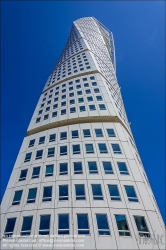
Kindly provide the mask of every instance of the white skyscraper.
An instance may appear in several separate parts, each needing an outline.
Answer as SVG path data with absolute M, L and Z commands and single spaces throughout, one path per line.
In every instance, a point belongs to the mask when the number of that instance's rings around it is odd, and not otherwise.
M 9 244 L 15 244 L 13 249 L 153 249 L 165 249 L 164 242 L 164 224 L 149 183 L 134 140 L 126 114 L 116 76 L 116 67 L 113 35 L 106 27 L 93 17 L 86 17 L 74 21 L 69 39 L 61 56 L 45 85 L 27 130 L 27 135 L 24 139 L 9 181 L 2 203 L 2 218 L 1 222 L 2 232 L 2 249 L 10 249 Z M 156 237 L 156 241 L 146 244 L 145 237 Z M 13 241 L 9 242 L 9 236 L 16 235 Z

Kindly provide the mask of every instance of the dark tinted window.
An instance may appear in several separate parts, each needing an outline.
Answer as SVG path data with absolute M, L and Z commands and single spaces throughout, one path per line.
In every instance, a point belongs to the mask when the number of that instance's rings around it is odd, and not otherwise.
M 7 222 L 4 234 L 5 236 L 9 236 L 13 235 L 14 228 L 15 226 L 16 218 L 9 218 L 8 217 Z
M 38 178 L 40 173 L 40 167 L 34 167 L 33 169 L 32 178 Z
M 28 169 L 23 169 L 25 170 L 21 170 L 20 177 L 19 176 L 19 181 L 25 180 L 27 175 Z
M 21 231 L 21 236 L 30 235 L 31 231 L 32 222 L 33 216 L 27 216 L 23 218 L 23 221 Z
M 89 230 L 88 215 L 86 214 L 77 214 L 78 231 L 78 234 L 89 234 Z
M 29 189 L 27 200 L 27 203 L 34 203 L 36 199 L 37 188 L 31 188 L 33 189 Z
M 50 226 L 50 215 L 41 215 L 40 218 L 39 234 L 40 235 L 48 235 L 49 234 Z
M 97 222 L 98 230 L 99 235 L 110 235 L 110 233 L 107 219 L 107 215 L 105 214 L 96 214 L 96 218 Z
M 76 200 L 85 200 L 85 191 L 84 184 L 76 184 L 75 186 Z
M 20 191 L 15 191 L 14 197 L 13 200 L 12 205 L 16 205 L 20 204 L 21 199 L 23 190 L 18 190 Z
M 59 214 L 58 223 L 58 234 L 69 234 L 69 215 L 67 214 Z

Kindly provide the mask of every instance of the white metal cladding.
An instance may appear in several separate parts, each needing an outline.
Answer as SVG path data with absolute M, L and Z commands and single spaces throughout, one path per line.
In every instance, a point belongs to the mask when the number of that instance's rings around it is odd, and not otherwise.
M 159 235 L 159 239 L 155 243 L 155 249 L 164 249 L 164 224 L 145 172 L 129 126 L 115 72 L 116 65 L 113 35 L 106 27 L 93 17 L 87 17 L 76 20 L 73 24 L 69 39 L 61 56 L 46 83 L 38 102 L 28 128 L 28 135 L 24 139 L 10 178 L 2 203 L 2 233 L 17 235 L 14 249 L 64 249 L 125 249 L 147 249 L 152 249 L 152 243 L 146 244 L 145 238 L 138 235 Z M 48 234 L 44 239 L 52 239 L 51 234 L 57 240 L 59 235 L 64 233 L 66 239 L 75 240 L 75 236 L 85 235 L 82 242 L 75 242 L 75 245 L 66 246 L 58 245 L 58 240 L 53 245 L 37 246 L 21 246 L 19 242 L 23 238 L 19 235 L 27 232 L 31 235 L 24 238 L 32 244 L 41 244 L 41 237 L 35 235 L 44 232 Z M 9 242 L 2 241 L 1 249 L 9 249 Z M 45 228 L 40 228 L 40 223 L 43 218 L 47 221 L 50 217 L 50 223 L 43 224 Z M 112 122 L 108 122 L 104 117 L 112 117 Z M 24 225 L 26 219 L 33 223 Z M 84 118 L 84 123 L 80 122 L 79 118 Z M 135 217 L 140 224 L 138 229 Z M 103 119 L 97 122 L 96 117 Z M 61 126 L 54 125 L 60 122 Z M 11 219 L 15 218 L 15 224 Z M 66 244 L 62 240 L 61 244 Z M 62 224 L 60 219 L 64 220 Z

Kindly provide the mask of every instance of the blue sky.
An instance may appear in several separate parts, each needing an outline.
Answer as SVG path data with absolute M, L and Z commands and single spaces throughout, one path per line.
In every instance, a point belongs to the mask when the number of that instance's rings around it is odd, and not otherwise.
M 71 27 L 73 21 L 81 17 L 90 16 L 95 17 L 113 32 L 115 45 L 116 55 L 117 78 L 122 91 L 122 94 L 128 118 L 131 123 L 131 128 L 152 188 L 162 215 L 165 221 L 165 138 L 165 112 L 164 108 L 165 94 L 164 84 L 165 72 L 165 56 L 164 45 L 165 29 L 164 25 L 165 17 L 165 1 L 159 1 L 87 1 L 63 1 L 59 2 L 47 1 L 36 1 L 10 2 L 6 1 L 1 3 L 1 27 L 2 37 L 1 42 L 2 64 L 1 68 L 2 114 L 2 125 L 1 129 L 2 147 L 1 173 L 2 177 L 1 186 L 1 196 L 3 196 L 9 178 L 24 136 L 42 90 L 48 77 L 59 57 L 64 47 L 69 35 Z

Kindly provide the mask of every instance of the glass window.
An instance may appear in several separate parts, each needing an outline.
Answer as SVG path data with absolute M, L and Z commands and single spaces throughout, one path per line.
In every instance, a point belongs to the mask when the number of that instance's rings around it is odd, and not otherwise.
M 69 87 L 69 91 L 73 90 L 73 87 Z
M 135 190 L 133 186 L 124 186 L 125 188 L 128 199 L 128 201 L 134 202 L 138 202 L 138 200 Z
M 66 99 L 66 95 L 62 95 L 61 98 L 62 99 Z
M 84 138 L 87 137 L 91 137 L 90 130 L 91 129 L 85 129 L 84 131 L 83 129 Z
M 87 78 L 83 78 L 83 81 L 87 81 Z
M 83 105 L 84 106 L 79 106 L 80 112 L 86 111 L 86 107 Z
M 82 174 L 83 173 L 82 168 L 82 162 L 75 162 L 73 163 L 74 165 L 74 174 Z
M 122 154 L 119 144 L 112 144 L 111 143 L 114 154 Z
M 54 102 L 58 101 L 58 97 L 56 97 L 55 99 L 54 97 Z
M 43 195 L 42 202 L 49 201 L 53 200 L 52 199 L 52 186 L 46 186 L 48 187 L 44 187 L 43 191 Z
M 39 139 L 39 144 L 43 144 L 45 141 L 45 136 L 41 137 Z
M 94 153 L 93 144 L 85 144 L 86 152 L 88 154 Z
M 39 234 L 40 235 L 49 235 L 50 227 L 50 215 L 41 215 L 40 218 Z
M 34 167 L 33 170 L 32 174 L 32 178 L 39 178 L 40 171 L 40 167 Z
M 82 91 L 77 91 L 77 95 L 82 95 Z
M 96 98 L 97 101 L 102 101 L 103 99 L 101 95 L 97 95 Z
M 46 107 L 46 112 L 50 110 L 50 107 Z
M 69 101 L 71 106 L 72 103 L 73 104 L 75 104 L 75 100 L 73 99 Z
M 103 143 L 99 143 L 98 145 L 100 153 L 108 153 L 106 144 Z
M 52 164 L 50 165 L 48 165 L 46 166 L 45 177 L 52 176 L 53 176 L 54 165 Z
M 54 104 L 53 106 L 53 110 L 54 109 L 58 108 L 58 104 Z
M 86 89 L 85 92 L 86 94 L 90 94 L 91 93 L 90 89 Z
M 49 137 L 49 142 L 55 141 L 56 139 L 56 134 L 51 134 Z
M 68 185 L 60 185 L 59 188 L 59 198 L 60 202 L 62 200 L 68 200 Z
M 98 230 L 99 235 L 110 235 L 109 225 L 108 224 L 107 215 L 105 214 L 96 214 L 96 218 L 97 222 Z
M 81 81 L 78 79 L 74 81 L 77 83 L 79 83 Z
M 115 215 L 116 223 L 117 223 L 118 231 L 120 236 L 130 236 L 130 233 L 126 217 L 125 215 Z
M 69 97 L 73 97 L 74 95 L 73 91 L 72 93 L 69 93 Z
M 134 216 L 134 218 L 138 231 L 140 237 L 150 237 L 150 234 L 148 228 L 146 224 L 145 218 L 142 216 Z
M 92 96 L 88 96 L 87 99 L 88 102 L 93 101 L 93 97 Z
M 86 83 L 85 82 L 84 87 L 89 87 L 89 85 L 90 84 Z
M 113 174 L 113 171 L 111 162 L 102 162 L 105 174 Z
M 107 129 L 108 136 L 111 137 L 116 137 L 114 130 L 115 129 Z
M 60 163 L 59 168 L 59 174 L 62 175 L 67 175 L 68 173 L 68 164 L 66 163 Z
M 30 139 L 29 146 L 30 147 L 34 146 L 35 142 L 35 139 L 31 140 Z
M 97 163 L 95 162 L 88 162 L 89 173 L 92 174 L 98 174 Z
M 80 150 L 80 145 L 79 144 L 77 145 L 72 145 L 73 150 L 73 154 L 80 154 L 81 153 Z
M 108 188 L 111 200 L 116 201 L 120 201 L 121 200 L 119 192 L 118 187 L 117 185 L 108 185 Z
M 61 115 L 67 114 L 66 113 L 66 109 L 62 109 L 64 110 L 61 110 Z
M 78 234 L 83 234 L 83 235 L 91 233 L 89 231 L 89 230 L 88 215 L 86 214 L 77 214 L 78 231 Z
M 100 92 L 99 88 L 95 88 L 94 91 L 95 93 L 99 93 Z
M 96 82 L 92 82 L 92 86 L 97 86 L 97 83 Z
M 27 203 L 34 203 L 36 199 L 37 189 L 38 188 L 31 188 L 33 189 L 29 189 L 27 200 Z
M 36 153 L 36 158 L 34 159 L 41 159 L 43 154 L 43 150 L 38 150 Z
M 39 123 L 41 119 L 41 117 L 40 117 L 36 119 L 36 123 Z
M 60 140 L 64 140 L 67 139 L 67 132 L 61 132 L 60 135 Z
M 117 162 L 120 174 L 127 175 L 129 175 L 129 173 L 125 162 Z
M 75 113 L 76 112 L 76 108 L 75 107 L 71 107 L 73 108 L 70 108 L 70 113 Z
M 47 157 L 53 157 L 55 153 L 55 148 L 48 148 L 48 152 Z
M 76 200 L 85 200 L 85 191 L 84 184 L 76 184 L 75 187 Z
M 31 153 L 27 153 L 25 157 L 24 162 L 27 162 L 31 160 L 32 152 Z
M 23 217 L 23 221 L 20 235 L 23 236 L 30 235 L 31 234 L 31 230 L 32 224 L 33 216 L 25 216 L 27 217 Z
M 91 75 L 90 80 L 95 80 L 95 78 L 96 77 L 92 76 Z
M 105 104 L 99 104 L 99 109 L 102 110 L 106 110 L 106 108 Z
M 57 115 L 57 111 L 52 113 L 52 117 L 56 117 Z
M 93 199 L 96 200 L 103 200 L 102 190 L 101 189 L 101 185 L 99 184 L 93 184 L 91 185 L 92 187 Z
M 96 110 L 96 109 L 95 105 L 89 105 L 90 112 L 91 111 Z
M 7 221 L 4 233 L 5 237 L 9 237 L 13 235 L 14 227 L 15 227 L 15 223 L 17 218 L 8 218 Z
M 21 199 L 23 190 L 18 190 L 20 191 L 15 191 L 14 197 L 13 200 L 12 205 L 16 205 L 20 204 Z
M 71 132 L 72 134 L 72 139 L 77 138 L 79 138 L 78 131 L 79 130 L 75 130 Z
M 67 155 L 67 146 L 60 146 L 60 156 L 65 155 Z
M 58 232 L 59 236 L 61 234 L 69 234 L 69 214 L 59 214 L 58 217 Z
M 19 176 L 19 181 L 21 181 L 25 180 L 27 175 L 28 169 L 23 169 L 25 170 L 21 170 L 20 177 Z
M 78 89 L 81 88 L 81 85 L 76 85 L 77 90 Z
M 61 106 L 66 106 L 66 101 L 62 102 L 61 101 Z
M 103 137 L 103 134 L 102 129 L 95 129 L 96 138 L 97 137 Z
M 80 97 L 82 98 L 78 98 L 78 102 L 80 103 L 84 102 L 84 98 Z

